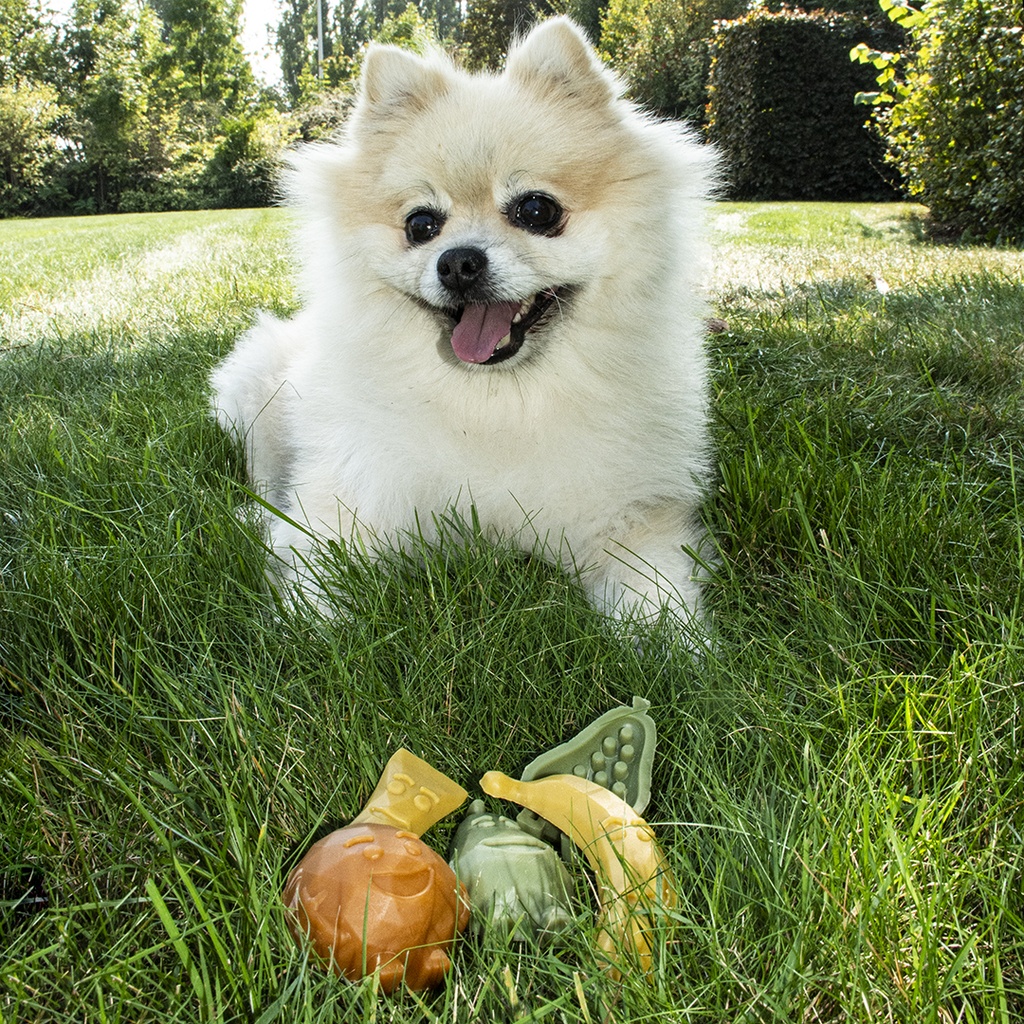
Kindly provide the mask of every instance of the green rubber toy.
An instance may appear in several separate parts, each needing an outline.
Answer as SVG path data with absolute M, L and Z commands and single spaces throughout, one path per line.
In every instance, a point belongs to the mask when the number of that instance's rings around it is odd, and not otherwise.
M 640 815 L 645 809 L 650 799 L 651 776 L 656 740 L 656 725 L 647 712 L 651 702 L 634 695 L 632 708 L 624 705 L 606 712 L 569 740 L 540 755 L 527 765 L 520 778 L 525 782 L 553 775 L 570 774 L 590 780 L 618 795 Z M 524 831 L 552 843 L 560 843 L 564 854 L 568 854 L 568 843 L 555 827 L 525 808 L 515 819 Z
M 471 907 L 469 931 L 478 936 L 491 927 L 508 941 L 550 944 L 575 925 L 577 916 L 571 907 L 570 896 L 573 886 L 569 873 L 553 847 L 531 834 L 527 834 L 511 819 L 487 812 L 482 800 L 474 800 L 465 819 L 456 831 L 450 864 L 467 893 Z

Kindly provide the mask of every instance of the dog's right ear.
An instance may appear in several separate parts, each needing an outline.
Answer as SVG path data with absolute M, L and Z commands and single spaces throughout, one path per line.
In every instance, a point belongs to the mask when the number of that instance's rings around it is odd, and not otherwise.
M 421 110 L 433 99 L 445 91 L 447 84 L 443 67 L 437 62 L 422 58 L 392 45 L 371 44 L 364 59 L 361 77 L 361 101 L 377 116 L 383 116 L 403 110 Z

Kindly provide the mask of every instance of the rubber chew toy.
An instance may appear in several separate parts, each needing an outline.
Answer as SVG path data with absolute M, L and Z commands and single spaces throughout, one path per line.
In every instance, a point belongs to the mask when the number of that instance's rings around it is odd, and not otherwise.
M 652 769 L 656 740 L 656 725 L 647 712 L 651 703 L 635 695 L 631 707 L 622 705 L 607 712 L 589 724 L 569 740 L 537 757 L 526 766 L 521 776 L 524 781 L 563 774 L 570 774 L 590 780 L 620 796 L 636 813 L 643 813 L 649 801 Z M 563 857 L 568 858 L 568 845 L 555 826 L 526 809 L 519 813 L 517 821 L 524 830 L 549 842 L 561 845 Z
M 363 809 L 350 824 L 373 823 L 390 825 L 420 836 L 438 821 L 460 807 L 467 797 L 466 790 L 408 750 L 400 748 L 390 758 L 378 783 Z
M 650 970 L 652 958 L 648 935 L 655 929 L 658 912 L 676 906 L 676 896 L 664 856 L 646 822 L 619 796 L 592 781 L 572 775 L 554 775 L 532 781 L 519 781 L 491 770 L 479 781 L 486 794 L 523 805 L 565 833 L 586 857 L 597 878 L 601 908 L 597 946 L 609 956 L 613 971 L 628 969 L 624 955 L 634 954 L 645 972 Z
M 449 950 L 455 938 L 468 925 L 470 909 L 465 893 L 449 865 L 419 839 L 420 834 L 464 801 L 467 792 L 404 748 L 393 755 L 366 807 L 349 826 L 336 830 L 313 845 L 289 875 L 283 894 L 290 928 L 297 941 L 307 940 L 312 948 L 337 973 L 353 981 L 379 971 L 380 987 L 390 994 L 403 983 L 414 991 L 439 985 L 450 967 Z
M 642 813 L 649 802 L 653 759 L 656 745 L 656 726 L 649 714 L 650 702 L 634 695 L 631 707 L 623 705 L 610 710 L 589 724 L 569 740 L 541 754 L 526 766 L 521 777 L 525 781 L 561 774 L 571 774 L 588 779 L 612 791 L 623 799 L 638 813 Z
M 575 917 L 570 904 L 572 882 L 568 871 L 552 846 L 521 829 L 516 822 L 503 816 L 487 813 L 483 800 L 474 800 L 465 819 L 456 832 L 450 864 L 465 887 L 472 907 L 470 933 L 479 936 L 489 927 L 513 941 L 547 944 L 555 941 L 575 923 Z

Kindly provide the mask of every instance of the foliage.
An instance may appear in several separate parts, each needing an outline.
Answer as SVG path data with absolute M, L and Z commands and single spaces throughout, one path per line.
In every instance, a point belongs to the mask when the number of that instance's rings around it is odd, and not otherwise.
M 860 44 L 851 51 L 851 58 L 877 68 L 878 90 L 863 94 L 864 101 L 876 104 L 876 122 L 889 145 L 889 157 L 904 177 L 909 193 L 928 205 L 937 227 L 952 233 L 993 241 L 1024 242 L 1024 9 L 1018 0 L 928 0 L 918 9 L 905 0 L 880 0 L 882 8 L 912 34 L 908 53 L 901 55 Z
M 601 38 L 601 25 L 610 4 L 610 0 L 549 0 L 545 4 L 537 4 L 537 10 L 567 16 L 574 20 L 585 32 L 593 45 L 598 46 Z
M 415 4 L 420 14 L 430 27 L 432 32 L 440 39 L 449 40 L 456 34 L 462 17 L 462 5 L 459 0 L 418 0 Z M 372 25 L 381 27 L 387 19 L 401 15 L 411 0 L 368 0 L 367 5 L 372 13 Z
M 710 38 L 715 20 L 735 18 L 747 8 L 747 0 L 611 0 L 601 22 L 600 50 L 603 58 L 628 84 L 630 96 L 643 105 L 661 114 L 700 124 L 705 120 L 707 83 L 710 65 Z
M 74 116 L 70 134 L 80 182 L 87 182 L 87 194 L 81 198 L 81 211 L 117 209 L 121 190 L 159 173 L 167 163 L 164 142 L 170 133 L 169 114 L 153 86 L 160 54 L 160 22 L 152 9 L 137 0 L 76 0 L 71 38 L 74 57 L 71 70 L 76 90 Z
M 61 114 L 56 90 L 50 85 L 25 82 L 18 86 L 0 85 L 0 210 L 22 213 L 33 212 L 37 195 L 60 157 L 53 129 Z
M 0 214 L 165 210 L 270 202 L 275 191 L 272 183 L 281 150 L 297 135 L 298 127 L 259 96 L 251 69 L 238 41 L 240 4 L 159 0 L 154 6 L 141 0 L 75 0 L 68 24 L 58 27 L 48 21 L 46 10 L 31 7 L 31 0 L 2 0 L 12 18 L 0 27 L 0 34 L 26 43 L 17 65 L 0 61 L 0 70 L 18 74 L 0 87 Z
M 883 172 L 883 151 L 878 139 L 866 129 L 853 97 L 871 79 L 867 69 L 850 64 L 848 53 L 853 42 L 869 37 L 881 45 L 886 36 L 869 20 L 851 15 L 756 9 L 738 20 L 716 25 L 709 95 L 709 136 L 724 153 L 730 193 L 737 198 L 782 199 L 867 199 L 891 196 L 891 185 Z
M 877 0 L 807 0 L 807 2 L 789 2 L 789 0 L 756 0 L 748 6 L 752 8 L 756 6 L 777 13 L 787 9 L 808 12 L 823 11 L 846 14 L 855 14 L 875 18 L 878 14 Z
M 293 119 L 273 111 L 267 111 L 260 115 L 252 114 L 227 118 L 221 125 L 219 138 L 212 158 L 206 168 L 206 186 L 214 200 L 213 206 L 229 208 L 267 206 L 278 197 L 277 183 L 280 157 L 295 136 L 295 125 Z
M 230 113 L 243 107 L 256 90 L 253 74 L 238 38 L 243 0 L 157 0 L 153 5 L 162 22 L 162 38 L 165 44 L 159 60 L 159 70 L 163 88 L 174 88 L 179 100 L 215 105 Z
M 305 70 L 299 80 L 299 100 L 293 108 L 294 121 L 298 126 L 298 135 L 304 142 L 328 138 L 337 132 L 351 111 L 355 100 L 355 86 L 361 67 L 364 50 L 360 50 L 352 56 L 335 54 L 324 60 L 324 78 L 318 79 Z M 374 35 L 374 41 L 405 48 L 421 54 L 439 45 L 431 26 L 413 3 L 408 3 L 405 9 L 397 15 L 388 15 Z
M 301 103 L 318 85 L 318 30 L 316 3 L 323 0 L 286 0 L 276 32 L 276 47 L 279 55 L 283 80 L 288 97 L 293 104 Z M 323 46 L 325 63 L 333 57 L 333 39 L 330 33 L 325 32 Z
M 414 3 L 410 2 L 400 14 L 387 17 L 374 37 L 376 42 L 398 46 L 423 56 L 439 43 L 430 26 Z
M 501 68 L 511 41 L 529 29 L 536 17 L 537 9 L 529 0 L 477 0 L 469 8 L 461 27 L 461 53 L 463 64 L 470 70 L 497 70 Z
M 569 577 L 466 530 L 429 549 L 417 540 L 375 565 L 349 549 L 331 553 L 330 572 L 345 575 L 351 614 L 334 620 L 275 607 L 261 577 L 266 551 L 249 517 L 239 453 L 209 418 L 205 374 L 262 306 L 283 315 L 294 308 L 284 213 L 260 210 L 0 223 L 0 683 L 0 1018 L 14 1022 L 397 1024 L 496 1022 L 1014 1022 L 1024 1004 L 1024 770 L 1019 749 L 1024 700 L 1023 394 L 1019 323 L 1024 322 L 1024 252 L 923 245 L 898 207 L 719 206 L 722 262 L 732 268 L 713 293 L 727 328 L 712 338 L 717 479 L 703 511 L 720 551 L 707 588 L 717 643 L 698 661 L 662 629 L 626 638 L 595 614 Z M 484 769 L 512 772 L 633 693 L 650 700 L 659 732 L 649 819 L 666 853 L 681 900 L 657 946 L 652 984 L 636 973 L 610 978 L 592 947 L 593 878 L 573 864 L 579 923 L 563 949 L 518 948 L 493 935 L 456 945 L 453 971 L 437 993 L 382 997 L 371 982 L 350 985 L 307 961 L 288 934 L 280 898 L 284 874 L 312 838 L 360 810 L 390 752 L 403 744 L 473 791 Z M 457 816 L 428 831 L 427 841 L 443 852 Z M 864 269 L 883 273 L 893 287 L 885 295 Z
M 12 85 L 22 80 L 44 78 L 47 67 L 47 53 L 56 43 L 56 32 L 49 22 L 41 0 L 0 0 L 0 85 Z
M 457 39 L 463 19 L 463 5 L 460 0 L 420 0 L 416 5 L 420 15 L 428 27 L 433 38 L 451 45 Z M 392 10 L 392 16 L 400 12 Z M 400 0 L 394 1 L 400 4 Z
M 372 33 L 373 22 L 368 5 L 357 0 L 340 0 L 335 5 L 330 17 L 328 25 L 332 55 L 354 58 L 366 44 Z
M 340 88 L 317 90 L 309 101 L 294 110 L 294 117 L 298 124 L 299 138 L 305 142 L 327 139 L 337 133 L 349 116 L 355 103 L 354 91 L 350 86 Z
M 277 29 L 277 43 L 285 86 L 293 108 L 316 106 L 319 92 L 347 87 L 358 77 L 362 51 L 370 40 L 397 43 L 417 50 L 442 40 L 453 46 L 460 22 L 460 10 L 457 0 L 378 0 L 372 3 L 362 3 L 357 0 L 340 0 L 331 11 L 324 0 L 323 63 L 318 64 L 316 8 L 312 0 L 289 0 Z

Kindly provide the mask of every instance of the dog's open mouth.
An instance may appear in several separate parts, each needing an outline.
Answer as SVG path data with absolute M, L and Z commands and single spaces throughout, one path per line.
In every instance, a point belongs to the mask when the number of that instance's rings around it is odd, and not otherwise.
M 520 302 L 501 302 L 489 304 L 468 304 L 454 314 L 456 320 L 451 339 L 452 348 L 458 358 L 466 363 L 492 365 L 510 358 L 520 351 L 528 332 L 542 324 L 557 307 L 559 300 L 565 298 L 567 288 L 551 288 L 540 292 L 531 299 Z

